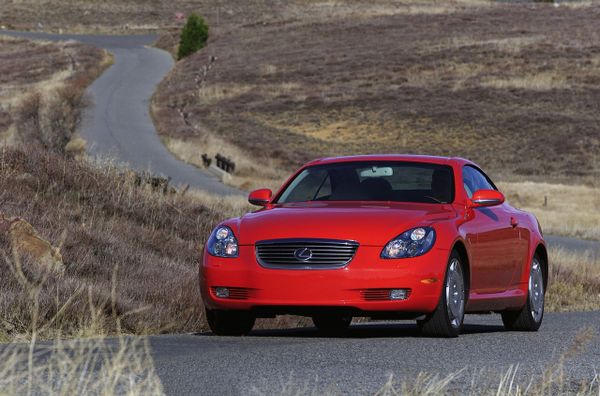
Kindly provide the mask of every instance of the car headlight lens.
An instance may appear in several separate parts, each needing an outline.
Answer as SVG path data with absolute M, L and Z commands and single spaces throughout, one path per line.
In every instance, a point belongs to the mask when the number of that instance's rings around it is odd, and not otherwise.
M 227 257 L 229 258 L 238 257 L 238 242 L 232 230 L 226 226 L 219 226 L 212 232 L 207 244 L 208 253 L 214 256 L 221 257 Z
M 433 247 L 435 240 L 435 230 L 431 227 L 417 227 L 404 232 L 397 237 L 388 242 L 381 253 L 381 257 L 387 259 L 408 258 L 420 256 L 426 253 Z

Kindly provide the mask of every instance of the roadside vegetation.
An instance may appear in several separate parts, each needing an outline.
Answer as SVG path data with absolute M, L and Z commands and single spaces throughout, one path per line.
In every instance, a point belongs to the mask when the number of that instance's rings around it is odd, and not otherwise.
M 196 52 L 204 47 L 208 38 L 208 28 L 203 18 L 196 14 L 191 14 L 188 18 L 186 25 L 182 29 L 180 41 L 178 48 L 178 59 L 181 59 L 190 55 Z
M 92 46 L 71 42 L 55 43 L 14 38 L 0 35 L 0 145 L 9 144 L 37 144 L 49 150 L 61 153 L 81 154 L 86 145 L 77 135 L 77 130 L 80 124 L 83 110 L 86 105 L 85 88 L 112 62 L 109 54 Z

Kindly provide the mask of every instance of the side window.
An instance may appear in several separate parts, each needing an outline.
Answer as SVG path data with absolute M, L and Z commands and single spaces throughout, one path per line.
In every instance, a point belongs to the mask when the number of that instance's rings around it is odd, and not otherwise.
M 463 169 L 463 181 L 465 190 L 469 198 L 471 198 L 474 192 L 478 190 L 484 189 L 497 190 L 495 186 L 487 176 L 482 172 L 478 169 L 472 166 L 466 165 Z

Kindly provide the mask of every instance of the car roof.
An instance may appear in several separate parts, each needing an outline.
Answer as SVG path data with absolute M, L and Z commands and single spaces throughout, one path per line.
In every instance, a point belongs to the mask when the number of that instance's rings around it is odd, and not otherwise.
M 370 155 L 359 155 L 351 156 L 329 157 L 317 159 L 306 164 L 306 166 L 350 162 L 388 161 L 395 161 L 416 162 L 451 165 L 454 164 L 458 165 L 469 164 L 476 165 L 472 162 L 461 157 L 445 157 L 439 156 L 419 155 L 397 154 L 374 154 Z

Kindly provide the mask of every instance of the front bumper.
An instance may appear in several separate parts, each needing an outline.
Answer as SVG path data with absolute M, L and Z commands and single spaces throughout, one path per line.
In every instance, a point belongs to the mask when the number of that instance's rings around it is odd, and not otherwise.
M 435 310 L 440 297 L 449 251 L 434 248 L 423 256 L 409 259 L 380 259 L 381 247 L 360 246 L 351 262 L 341 269 L 270 269 L 261 267 L 256 260 L 254 246 L 239 246 L 239 258 L 220 258 L 204 254 L 200 269 L 200 283 L 204 304 L 211 309 L 236 310 L 270 310 L 279 313 L 295 313 L 312 309 L 348 309 L 357 315 L 361 313 L 394 312 L 429 313 Z M 410 296 L 404 300 L 390 300 L 385 293 L 379 293 L 384 289 L 410 289 Z M 232 291 L 229 298 L 220 298 L 215 295 L 215 288 L 225 287 Z

